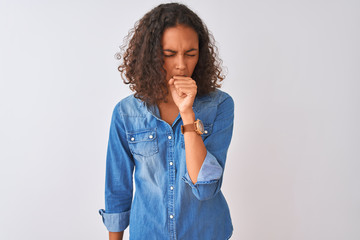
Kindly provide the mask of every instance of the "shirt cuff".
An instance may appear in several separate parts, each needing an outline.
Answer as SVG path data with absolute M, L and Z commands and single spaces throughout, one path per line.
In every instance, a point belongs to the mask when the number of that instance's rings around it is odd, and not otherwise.
M 194 185 L 192 182 L 189 176 L 188 171 L 183 178 L 184 181 L 188 183 L 191 187 L 195 187 L 195 185 L 200 184 L 210 184 L 216 182 L 221 178 L 223 171 L 223 169 L 218 162 L 214 156 L 213 156 L 208 150 L 205 158 L 198 175 L 196 184 Z
M 109 232 L 121 232 L 125 230 L 129 224 L 130 212 L 130 210 L 125 212 L 119 213 L 106 213 L 104 209 L 100 209 L 99 212 L 99 213 L 102 217 L 103 222 Z

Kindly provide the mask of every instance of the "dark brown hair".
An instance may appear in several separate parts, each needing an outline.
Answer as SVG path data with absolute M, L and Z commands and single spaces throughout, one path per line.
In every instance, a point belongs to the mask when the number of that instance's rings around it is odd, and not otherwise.
M 129 84 L 132 91 L 135 91 L 135 97 L 143 101 L 148 104 L 154 104 L 160 101 L 165 101 L 168 94 L 166 79 L 166 71 L 163 66 L 164 64 L 161 40 L 164 30 L 181 24 L 192 28 L 197 32 L 199 41 L 199 59 L 191 78 L 195 80 L 197 85 L 197 95 L 203 95 L 209 93 L 220 87 L 219 82 L 226 78 L 221 72 L 221 65 L 222 61 L 218 58 L 217 49 L 213 35 L 208 30 L 206 26 L 198 16 L 185 5 L 177 3 L 170 3 L 159 5 L 144 15 L 140 20 L 136 22 L 134 28 L 130 30 L 125 39 L 120 51 L 116 56 L 119 60 L 123 60 L 118 69 L 125 84 Z

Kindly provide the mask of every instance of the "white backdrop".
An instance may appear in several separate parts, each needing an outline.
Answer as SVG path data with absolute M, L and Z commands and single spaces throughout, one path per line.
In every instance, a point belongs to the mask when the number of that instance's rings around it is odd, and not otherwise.
M 229 151 L 222 190 L 229 204 L 234 226 L 233 240 L 360 240 L 360 99 L 359 95 L 360 85 L 360 2 L 347 0 L 322 1 L 318 0 L 286 1 L 219 1 L 182 1 L 200 15 L 214 35 L 228 73 L 222 89 L 233 96 L 236 106 L 234 135 Z M 107 239 L 107 232 L 97 211 L 104 206 L 105 157 L 112 109 L 119 100 L 131 93 L 127 86 L 122 83 L 114 56 L 128 31 L 145 13 L 163 1 L 80 1 L 0 0 L 0 147 L 0 204 L 2 208 L 0 216 L 0 239 L 11 240 Z

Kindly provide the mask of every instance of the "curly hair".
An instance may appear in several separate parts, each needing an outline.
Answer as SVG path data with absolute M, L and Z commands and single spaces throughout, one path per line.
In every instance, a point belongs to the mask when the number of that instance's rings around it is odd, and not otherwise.
M 177 3 L 169 3 L 167 4 L 161 4 L 154 8 L 143 16 L 128 33 L 128 35 L 124 38 L 124 42 L 116 56 L 118 60 L 123 60 L 118 69 L 125 84 L 129 84 L 130 89 L 135 92 L 134 96 L 139 99 L 150 105 L 155 104 L 160 101 L 166 101 L 167 94 L 169 94 L 166 81 L 166 71 L 163 66 L 164 62 L 161 40 L 163 33 L 165 29 L 179 25 L 183 25 L 193 28 L 198 35 L 199 43 L 199 58 L 192 75 L 191 78 L 195 80 L 197 85 L 197 95 L 201 96 L 209 93 L 222 86 L 218 83 L 223 81 L 225 77 L 222 73 L 221 65 L 222 61 L 218 56 L 218 52 L 213 35 L 209 31 L 197 14 L 196 14 L 185 5 Z

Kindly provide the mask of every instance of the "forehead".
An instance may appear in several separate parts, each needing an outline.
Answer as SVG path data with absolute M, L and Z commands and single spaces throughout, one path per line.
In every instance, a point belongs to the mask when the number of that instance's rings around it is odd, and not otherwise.
M 168 28 L 164 31 L 161 42 L 163 48 L 174 48 L 174 49 L 178 48 L 182 49 L 183 48 L 194 48 L 198 47 L 198 36 L 196 32 L 191 28 L 183 25 L 179 25 L 175 27 Z

